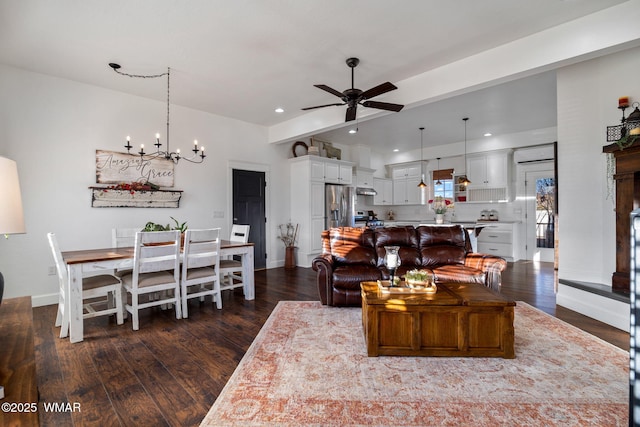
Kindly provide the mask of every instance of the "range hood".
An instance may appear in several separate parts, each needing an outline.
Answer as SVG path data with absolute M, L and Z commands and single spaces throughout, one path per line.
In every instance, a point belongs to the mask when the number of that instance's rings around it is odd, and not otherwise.
M 373 196 L 377 195 L 377 191 L 375 189 L 371 188 L 361 187 L 357 187 L 356 190 L 356 194 L 358 195 L 362 195 Z

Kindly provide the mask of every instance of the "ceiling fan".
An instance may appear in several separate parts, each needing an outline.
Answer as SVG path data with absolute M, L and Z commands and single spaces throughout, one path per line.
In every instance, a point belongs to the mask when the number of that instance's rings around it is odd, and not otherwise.
M 351 69 L 351 79 L 352 85 L 350 89 L 346 89 L 344 92 L 340 92 L 326 85 L 318 84 L 314 86 L 332 94 L 342 99 L 343 103 L 336 103 L 304 108 L 301 110 L 308 110 L 332 106 L 337 106 L 348 105 L 345 122 L 356 120 L 357 105 L 359 104 L 366 107 L 398 112 L 402 110 L 405 105 L 374 101 L 370 101 L 369 99 L 398 88 L 390 82 L 385 82 L 366 91 L 363 91 L 354 87 L 354 69 L 359 63 L 359 58 L 347 58 L 346 63 Z

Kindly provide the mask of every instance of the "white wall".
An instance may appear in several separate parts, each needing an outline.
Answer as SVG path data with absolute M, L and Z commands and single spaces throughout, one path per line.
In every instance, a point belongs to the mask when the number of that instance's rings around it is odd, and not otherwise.
M 190 228 L 221 227 L 223 235 L 228 234 L 230 223 L 230 166 L 240 162 L 267 172 L 269 188 L 267 211 L 268 222 L 267 232 L 268 268 L 283 264 L 284 250 L 276 235 L 277 224 L 288 221 L 289 203 L 288 185 L 289 175 L 286 161 L 290 149 L 288 145 L 267 144 L 267 131 L 264 127 L 171 105 L 171 147 L 186 150 L 195 138 L 205 146 L 208 156 L 203 164 L 198 165 L 182 162 L 175 167 L 175 188 L 184 191 L 179 208 L 92 208 L 89 187 L 95 183 L 95 149 L 121 151 L 127 134 L 136 143 L 151 147 L 153 134 L 166 132 L 166 103 L 128 95 L 113 91 L 0 65 L 0 154 L 17 162 L 20 177 L 27 233 L 0 240 L 0 270 L 5 278 L 5 298 L 33 295 L 35 304 L 53 302 L 50 297 L 57 295 L 57 277 L 47 275 L 48 267 L 54 265 L 46 241 L 46 232 L 56 232 L 62 251 L 109 246 L 112 227 L 142 227 L 148 221 L 168 223 L 171 216 L 188 223 Z M 213 218 L 213 211 L 224 211 L 224 219 Z
M 640 48 L 635 48 L 561 69 L 557 73 L 558 113 L 558 130 L 559 240 L 559 278 L 581 281 L 601 283 L 611 285 L 611 276 L 615 269 L 615 214 L 612 200 L 607 200 L 606 157 L 602 152 L 602 147 L 609 144 L 606 140 L 606 126 L 619 124 L 621 115 L 616 103 L 620 96 L 629 96 L 634 103 L 640 101 L 640 80 L 637 73 L 640 68 Z

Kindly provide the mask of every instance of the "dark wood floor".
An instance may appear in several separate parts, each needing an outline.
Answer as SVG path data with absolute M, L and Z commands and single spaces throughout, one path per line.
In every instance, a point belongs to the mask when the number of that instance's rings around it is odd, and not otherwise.
M 275 306 L 280 300 L 318 300 L 314 272 L 310 269 L 285 270 L 280 268 L 256 272 L 256 300 L 244 301 L 241 289 L 223 292 L 223 310 L 214 309 L 209 302 L 202 304 L 192 299 L 188 319 L 176 320 L 172 310 L 149 309 L 141 315 L 139 331 L 132 331 L 130 321 L 119 327 L 112 318 L 96 318 L 85 321 L 85 341 L 71 345 L 67 339 L 58 339 L 59 329 L 54 327 L 56 306 L 38 307 L 33 310 L 40 409 L 44 402 L 79 404 L 80 412 L 53 412 L 39 411 L 41 426 L 194 426 L 200 423 Z M 626 350 L 629 346 L 629 334 L 555 305 L 555 279 L 552 264 L 522 262 L 511 263 L 503 276 L 503 294 L 512 299 L 526 302 Z

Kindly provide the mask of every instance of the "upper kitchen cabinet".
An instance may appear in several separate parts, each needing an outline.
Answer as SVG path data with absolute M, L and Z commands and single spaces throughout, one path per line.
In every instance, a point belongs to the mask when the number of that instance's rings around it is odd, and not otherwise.
M 306 156 L 298 158 L 300 162 L 304 163 L 309 170 L 309 180 L 334 184 L 341 184 L 348 185 L 352 183 L 353 163 L 345 161 L 330 159 L 314 156 Z
M 352 184 L 353 178 L 353 163 L 349 162 L 330 159 L 323 159 L 324 163 L 324 181 L 327 183 L 349 185 L 347 184 Z
M 377 193 L 373 198 L 373 205 L 393 205 L 393 182 L 391 179 L 381 178 L 373 178 L 373 187 Z
M 508 201 L 510 196 L 512 157 L 512 150 L 502 150 L 500 151 L 493 151 L 479 154 L 469 155 L 467 159 L 466 170 L 467 178 L 472 182 L 468 185 L 467 192 L 467 201 L 472 202 L 489 202 Z
M 390 166 L 393 185 L 393 205 L 415 205 L 420 204 L 421 198 L 420 189 L 418 188 L 421 178 L 421 166 L 420 162 L 399 165 Z

